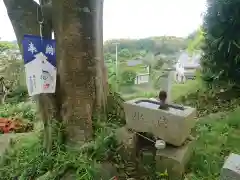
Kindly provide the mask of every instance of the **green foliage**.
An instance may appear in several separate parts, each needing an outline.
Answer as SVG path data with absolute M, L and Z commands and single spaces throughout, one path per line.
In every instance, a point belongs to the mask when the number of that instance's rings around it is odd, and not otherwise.
M 191 173 L 187 175 L 186 179 L 197 180 L 218 180 L 220 175 L 221 169 L 226 157 L 232 152 L 239 154 L 240 152 L 240 144 L 238 143 L 240 140 L 239 132 L 240 122 L 239 120 L 240 114 L 239 108 L 233 111 L 235 112 L 227 113 L 221 113 L 213 115 L 210 115 L 199 120 L 196 129 L 196 134 L 198 138 L 194 146 L 195 148 L 194 154 L 190 161 L 189 168 Z
M 120 84 L 124 86 L 134 85 L 135 80 L 136 76 L 137 75 L 135 71 L 127 70 L 123 70 L 125 71 L 121 72 L 120 77 Z
M 39 169 L 43 168 L 44 163 L 46 168 L 46 162 L 47 162 L 51 163 L 50 158 L 45 155 L 41 153 L 42 149 L 40 140 L 38 136 L 34 135 L 31 136 L 27 136 L 26 139 L 20 139 L 20 141 L 15 144 L 9 151 L 6 157 L 5 155 L 4 158 L 0 166 L 0 179 L 2 180 L 13 179 L 17 177 L 19 178 L 24 171 L 24 174 L 28 173 L 31 173 L 30 168 L 35 168 L 35 170 L 39 164 Z M 17 161 L 13 161 L 13 159 L 17 159 Z M 29 169 L 29 172 L 25 170 Z M 36 169 L 35 171 L 34 173 L 36 173 Z M 37 163 L 34 162 L 36 161 Z M 36 164 L 39 163 L 38 165 Z
M 23 102 L 27 100 L 28 96 L 28 94 L 26 86 L 19 86 L 15 88 L 7 95 L 7 103 L 16 104 L 20 102 Z
M 179 102 L 180 103 L 185 103 L 185 101 L 181 101 L 181 99 L 187 99 L 189 94 L 197 94 L 195 93 L 199 91 L 203 92 L 207 91 L 205 86 L 204 85 L 203 81 L 202 83 L 201 75 L 198 71 L 196 74 L 196 79 L 194 80 L 190 80 L 183 84 L 174 83 L 172 87 L 172 99 Z M 194 102 L 198 101 L 198 97 L 196 95 L 196 100 L 195 98 Z
M 239 53 L 240 43 L 240 34 L 238 33 L 240 25 L 240 12 L 238 7 L 240 6 L 240 1 L 213 0 L 208 0 L 208 5 L 207 12 L 204 18 L 203 30 L 204 34 L 204 45 L 202 48 L 204 55 L 202 59 L 203 74 L 203 78 L 206 82 L 217 85 L 221 85 L 223 84 L 228 85 L 228 83 L 239 85 L 240 81 L 239 77 L 240 73 L 239 69 L 240 67 L 240 57 Z
M 47 180 L 60 179 L 66 171 L 71 170 L 76 174 L 76 179 L 91 180 L 97 178 L 99 171 L 99 163 L 111 160 L 115 163 L 120 163 L 114 134 L 115 129 L 125 124 L 124 119 L 124 114 L 122 105 L 123 99 L 117 94 L 111 91 L 107 101 L 112 105 L 107 107 L 108 115 L 107 119 L 102 118 L 101 120 L 94 119 L 95 140 L 83 145 L 78 152 L 69 152 L 63 151 L 61 146 L 57 146 L 53 153 L 48 154 L 43 152 L 42 141 L 42 135 L 40 131 L 35 132 L 29 136 L 24 136 L 14 141 L 12 148 L 8 152 L 0 164 L 0 180 L 8 180 L 19 176 L 19 180 L 34 179 L 45 174 Z M 190 173 L 186 174 L 186 178 L 196 180 L 217 180 L 225 157 L 232 151 L 240 154 L 240 147 L 238 143 L 240 139 L 238 130 L 240 126 L 239 117 L 239 109 L 228 115 L 224 113 L 218 116 L 209 116 L 205 117 L 199 121 L 195 130 L 198 137 L 194 146 L 195 150 L 189 166 Z M 180 98 L 182 103 L 197 107 L 200 112 L 205 115 L 214 112 L 233 109 L 240 102 L 239 98 L 234 100 L 232 99 L 239 96 L 239 92 L 226 92 L 220 94 L 202 90 L 201 83 L 195 91 L 190 88 L 197 87 L 199 75 L 196 80 L 186 85 L 186 87 L 174 85 L 174 92 L 183 91 L 192 91 L 192 93 L 185 96 L 185 101 Z M 30 112 L 33 105 L 22 103 L 16 106 L 10 105 L 6 105 L 0 109 L 0 115 L 6 117 L 13 115 L 22 116 L 19 112 Z M 153 97 L 157 94 L 144 93 L 141 97 Z M 29 115 L 25 118 L 32 118 Z M 35 107 L 31 110 L 35 111 Z
M 154 71 L 152 71 L 150 75 L 151 82 L 152 86 L 156 89 L 160 89 L 161 86 L 160 77 L 162 74 L 162 72 Z
M 37 117 L 35 104 L 28 102 L 29 103 L 21 102 L 23 103 L 15 104 L 7 104 L 0 106 L 0 117 L 16 117 L 30 121 L 36 121 Z
M 162 71 L 163 66 L 168 66 L 172 65 L 176 61 L 179 51 L 187 47 L 187 39 L 168 36 L 164 36 L 162 37 L 153 37 L 141 39 L 121 39 L 108 41 L 104 43 L 104 59 L 108 69 L 109 84 L 111 84 L 111 87 L 119 92 L 119 91 L 124 94 L 132 94 L 138 91 L 135 87 L 131 86 L 134 84 L 135 74 L 148 73 L 146 66 L 149 66 L 149 70 L 151 75 L 154 71 Z M 119 76 L 117 80 L 116 75 L 116 66 L 115 68 L 116 62 L 115 63 L 116 57 L 116 47 L 114 42 L 118 42 L 118 68 Z M 127 63 L 130 59 L 141 62 L 137 66 L 129 67 Z M 159 85 L 158 76 L 151 82 L 156 82 L 155 84 Z M 130 72 L 124 72 L 128 70 Z M 122 75 L 121 70 L 123 73 Z
M 115 53 L 115 46 L 114 42 L 119 42 L 118 49 L 120 53 L 123 49 L 124 49 L 129 51 L 132 56 L 133 57 L 144 56 L 149 52 L 150 52 L 154 54 L 160 54 L 158 53 L 165 54 L 172 54 L 178 52 L 180 51 L 178 50 L 184 49 L 187 47 L 187 43 L 186 39 L 182 38 L 167 36 L 163 36 L 161 37 L 153 37 L 136 40 L 134 39 L 122 39 L 106 41 L 104 45 L 104 53 L 116 54 Z
M 168 67 L 170 64 L 168 61 L 168 59 L 163 57 L 158 57 L 160 58 L 156 59 L 152 66 L 153 69 L 158 70 L 163 70 L 163 69 Z
M 14 44 L 10 42 L 2 41 L 0 41 L 0 53 L 1 53 L 8 50 L 15 49 L 16 49 L 17 46 Z
M 25 100 L 27 95 L 27 89 L 25 84 L 25 80 L 24 65 L 19 51 L 15 44 L 8 42 L 0 42 L 0 76 L 4 77 L 4 82 L 10 89 L 10 94 L 8 94 L 6 101 L 9 102 L 16 103 Z
M 193 156 L 190 161 L 188 174 L 186 175 L 186 179 L 197 180 L 215 180 L 219 179 L 220 172 L 226 157 L 232 152 L 236 153 L 240 153 L 240 147 L 238 142 L 240 139 L 238 130 L 240 126 L 239 116 L 240 117 L 239 109 L 240 101 L 238 89 L 232 89 L 224 92 L 208 89 L 204 88 L 200 82 L 199 73 L 197 76 L 197 80 L 193 81 L 189 84 L 174 85 L 173 90 L 173 96 L 177 98 L 175 101 L 179 104 L 182 104 L 197 108 L 198 117 L 201 117 L 198 122 L 196 127 L 193 132 L 197 139 L 194 145 L 195 148 Z
M 189 40 L 188 49 L 187 47 L 188 53 L 192 54 L 195 50 L 200 50 L 202 45 L 203 45 L 203 42 L 204 38 L 202 28 L 199 28 L 195 33 L 193 37 L 190 38 L 193 38 Z
M 114 136 L 115 129 L 119 127 L 117 122 L 121 124 L 122 100 L 116 94 L 110 93 L 108 100 L 111 104 L 113 101 L 112 106 L 108 106 L 108 118 L 94 119 L 95 139 L 92 141 L 85 144 L 77 151 L 65 151 L 61 144 L 54 143 L 56 147 L 53 152 L 49 154 L 44 152 L 42 145 L 43 144 L 42 131 L 37 131 L 28 136 L 24 136 L 15 140 L 11 149 L 9 150 L 0 163 L 0 180 L 9 180 L 18 177 L 19 180 L 34 179 L 45 174 L 48 180 L 58 179 L 69 170 L 73 171 L 77 179 L 89 180 L 96 179 L 99 173 L 100 163 L 103 162 L 114 162 L 119 160 L 118 156 L 116 152 L 116 142 Z M 16 106 L 10 105 L 1 106 L 0 113 L 1 117 L 8 117 L 12 115 L 24 117 L 29 119 L 36 118 L 35 109 L 33 104 L 22 103 Z M 53 136 L 54 142 L 57 137 Z M 32 110 L 33 117 L 30 115 Z
M 89 143 L 81 147 L 78 152 L 66 152 L 61 150 L 61 148 L 57 148 L 54 152 L 50 154 L 44 153 L 41 136 L 37 133 L 32 134 L 31 136 L 27 136 L 17 141 L 16 142 L 0 164 L 0 180 L 6 180 L 13 179 L 17 177 L 21 180 L 31 179 L 35 179 L 40 176 L 41 176 L 50 171 L 51 171 L 47 177 L 48 180 L 58 179 L 65 173 L 69 170 L 73 170 L 75 172 L 77 179 L 90 180 L 94 179 L 94 177 L 98 172 L 99 162 L 106 160 L 110 156 L 114 156 L 115 154 L 114 150 L 116 145 L 112 131 L 113 129 L 108 126 L 109 125 L 104 124 L 105 127 L 98 128 L 98 130 L 96 133 L 96 140 Z
M 128 49 L 123 49 L 119 52 L 119 56 L 122 57 L 127 58 L 131 58 L 132 56 L 132 55 Z
M 105 53 L 104 55 L 104 59 L 105 63 L 110 64 L 112 64 L 115 60 L 115 56 L 114 55 L 109 53 Z
M 223 112 L 231 110 L 235 108 L 240 105 L 240 101 L 239 94 L 240 93 L 239 89 L 234 89 L 234 88 L 224 91 L 217 89 L 217 91 L 214 89 L 205 88 L 201 86 L 195 84 L 195 87 L 192 83 L 192 86 L 191 91 L 187 92 L 185 90 L 185 94 L 180 94 L 184 92 L 184 88 L 179 87 L 177 88 L 181 88 L 182 92 L 174 99 L 176 103 L 183 104 L 188 106 L 195 107 L 197 110 L 198 117 L 201 117 L 212 113 Z

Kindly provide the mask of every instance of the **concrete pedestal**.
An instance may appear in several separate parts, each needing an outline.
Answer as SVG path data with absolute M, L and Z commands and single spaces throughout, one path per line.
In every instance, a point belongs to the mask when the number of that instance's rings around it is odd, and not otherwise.
M 143 149 L 141 150 L 140 151 L 140 162 L 138 164 L 138 173 L 139 175 L 144 177 L 148 177 L 152 179 L 155 179 L 155 153 L 153 151 L 145 149 L 145 150 Z
M 166 149 L 161 150 L 157 150 L 155 159 L 156 161 L 156 172 L 160 174 L 161 173 L 165 173 L 163 172 L 167 171 L 169 180 L 181 180 L 185 171 L 185 167 L 189 161 L 193 151 L 193 147 L 194 141 L 186 141 L 184 145 L 180 147 L 167 146 Z

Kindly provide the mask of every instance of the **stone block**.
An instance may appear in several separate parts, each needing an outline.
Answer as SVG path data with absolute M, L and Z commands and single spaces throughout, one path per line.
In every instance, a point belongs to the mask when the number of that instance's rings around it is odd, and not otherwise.
M 182 177 L 185 171 L 185 167 L 189 161 L 193 151 L 193 147 L 194 141 L 187 141 L 180 147 L 166 146 L 166 148 L 162 150 L 158 150 L 157 149 L 155 158 L 156 162 L 156 172 L 159 173 L 163 173 L 167 170 L 169 180 L 181 180 Z
M 148 150 L 142 150 L 142 154 L 141 152 L 142 155 L 141 160 L 144 165 L 153 165 L 155 161 L 155 155 L 152 151 Z
M 159 138 L 170 144 L 177 146 L 181 146 L 190 134 L 191 133 L 191 129 L 195 126 L 196 122 L 196 109 L 189 107 L 184 107 L 184 110 L 180 110 L 171 108 L 168 110 L 162 110 L 157 108 L 160 106 L 153 103 L 151 103 L 144 101 L 150 99 L 134 99 L 136 100 L 131 100 L 124 103 L 124 109 L 126 117 L 126 127 L 132 129 L 138 132 L 145 132 L 150 133 Z
M 221 172 L 221 175 L 220 180 L 239 180 L 240 178 L 240 155 L 239 155 L 232 153 L 231 153 L 225 162 Z
M 138 175 L 140 175 L 144 177 L 151 177 L 149 178 L 154 179 L 155 175 L 155 152 L 151 151 L 153 150 L 146 149 L 142 149 L 140 153 L 141 157 L 140 159 L 140 163 L 138 163 Z
M 121 148 L 120 147 L 119 151 L 122 157 L 126 160 L 135 160 L 136 156 L 137 142 L 137 135 L 134 133 L 130 131 L 125 127 L 124 127 L 117 129 L 115 133 L 116 139 L 118 143 L 118 144 Z

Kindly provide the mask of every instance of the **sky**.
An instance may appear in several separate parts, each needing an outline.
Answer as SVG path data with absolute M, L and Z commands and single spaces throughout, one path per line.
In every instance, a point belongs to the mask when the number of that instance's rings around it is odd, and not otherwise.
M 181 37 L 185 37 L 195 30 L 201 25 L 202 21 L 202 13 L 206 10 L 205 6 L 206 0 L 104 0 L 104 40 L 123 38 L 127 38 L 136 39 L 148 37 L 153 36 L 161 36 L 168 35 Z M 0 22 L 1 26 L 0 31 L 0 36 L 1 40 L 7 40 L 11 41 L 16 39 L 11 23 L 9 20 L 5 7 L 2 0 L 0 0 Z

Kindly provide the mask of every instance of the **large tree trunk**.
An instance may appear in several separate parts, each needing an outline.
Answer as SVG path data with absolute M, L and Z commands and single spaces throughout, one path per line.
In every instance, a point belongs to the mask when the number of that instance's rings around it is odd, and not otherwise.
M 45 145 L 49 151 L 52 144 L 51 136 L 53 131 L 51 123 L 54 119 L 63 123 L 65 130 L 65 144 L 71 147 L 78 147 L 84 142 L 91 140 L 92 136 L 92 116 L 95 109 L 99 109 L 105 103 L 106 90 L 103 84 L 103 69 L 104 67 L 102 49 L 103 42 L 102 35 L 102 16 L 103 0 L 53 0 L 51 1 L 44 1 L 43 7 L 44 11 L 44 36 L 51 37 L 52 30 L 54 30 L 57 43 L 57 66 L 58 70 L 57 89 L 55 94 L 43 95 L 38 96 L 39 107 L 45 126 Z M 39 26 L 37 22 L 37 9 L 40 6 L 32 0 L 4 0 L 7 10 L 20 46 L 24 34 L 40 35 Z M 97 28 L 100 33 L 98 33 Z
M 92 114 L 96 96 L 96 87 L 95 83 L 96 75 L 96 62 L 95 57 L 96 37 L 93 28 L 95 17 L 94 17 L 92 1 L 84 0 L 86 1 L 70 0 L 53 0 L 54 15 L 58 16 L 58 25 L 56 25 L 57 54 L 61 53 L 58 57 L 58 67 L 60 74 L 62 105 L 61 113 L 66 132 L 68 136 L 67 141 L 67 145 L 78 144 L 90 139 L 92 135 Z M 91 12 L 84 12 L 89 11 Z

